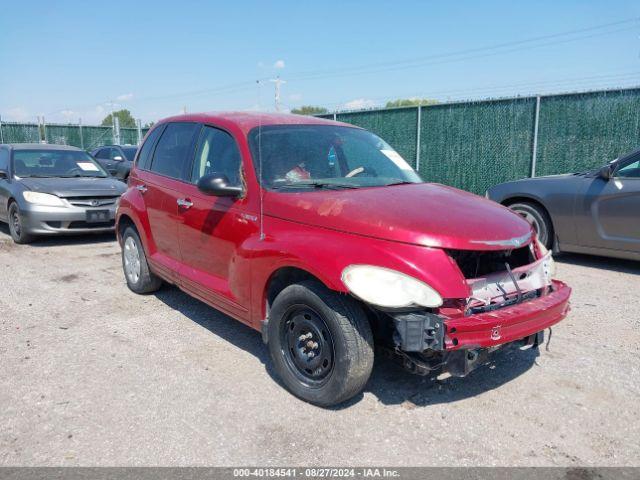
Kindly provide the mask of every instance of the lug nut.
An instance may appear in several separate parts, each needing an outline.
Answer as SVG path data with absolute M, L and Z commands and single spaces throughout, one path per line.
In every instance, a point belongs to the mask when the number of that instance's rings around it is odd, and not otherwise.
M 315 357 L 315 353 L 314 352 L 310 352 L 307 354 L 308 358 L 313 358 Z

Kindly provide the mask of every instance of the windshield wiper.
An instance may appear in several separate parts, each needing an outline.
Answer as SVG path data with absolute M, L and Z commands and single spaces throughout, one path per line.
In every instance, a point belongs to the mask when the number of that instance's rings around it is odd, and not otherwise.
M 272 189 L 293 189 L 300 188 L 333 189 L 337 190 L 340 189 L 355 189 L 360 187 L 355 185 L 346 183 L 339 183 L 323 181 L 306 181 L 302 182 L 286 183 L 279 185 L 273 186 Z
M 404 181 L 404 180 L 402 181 L 397 181 L 384 184 L 384 186 L 391 186 L 400 185 L 411 184 L 415 184 L 415 182 L 408 181 Z
M 36 174 L 32 175 L 18 175 L 20 174 L 16 175 L 21 178 L 54 178 L 57 176 L 47 175 L 40 175 Z

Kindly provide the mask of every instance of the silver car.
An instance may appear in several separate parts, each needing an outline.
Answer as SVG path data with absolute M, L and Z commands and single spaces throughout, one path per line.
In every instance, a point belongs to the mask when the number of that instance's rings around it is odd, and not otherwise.
M 0 144 L 0 221 L 7 222 L 13 240 L 17 243 L 29 243 L 38 235 L 53 235 L 109 232 L 114 230 L 115 211 L 119 198 L 126 188 L 123 183 L 113 178 L 87 153 L 75 147 L 39 144 Z

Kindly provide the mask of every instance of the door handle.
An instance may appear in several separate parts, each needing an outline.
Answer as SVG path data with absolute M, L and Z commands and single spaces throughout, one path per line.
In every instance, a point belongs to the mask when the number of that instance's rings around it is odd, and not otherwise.
M 137 190 L 143 194 L 147 192 L 148 188 L 143 184 L 139 185 L 138 185 L 135 187 L 136 189 Z
M 188 199 L 178 199 L 177 201 L 177 205 L 185 209 L 188 209 L 193 206 L 193 202 L 192 202 Z

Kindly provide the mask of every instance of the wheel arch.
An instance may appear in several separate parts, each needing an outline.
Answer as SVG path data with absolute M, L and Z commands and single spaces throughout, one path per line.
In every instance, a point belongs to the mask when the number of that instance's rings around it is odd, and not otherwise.
M 546 206 L 540 199 L 533 197 L 520 195 L 507 198 L 502 201 L 501 204 L 508 207 L 517 203 L 527 203 L 539 208 L 545 213 L 550 223 L 551 231 L 551 241 L 550 245 L 556 250 L 558 247 L 558 240 L 557 235 L 558 235 L 552 214 Z
M 287 266 L 281 266 L 272 272 L 265 285 L 262 294 L 263 304 L 267 314 L 273 302 L 279 293 L 287 287 L 293 284 L 303 281 L 315 281 L 322 284 L 331 290 L 333 288 L 329 285 L 318 276 L 303 268 L 296 266 L 289 265 Z
M 117 238 L 119 243 L 122 244 L 122 237 L 124 232 L 127 227 L 133 227 L 138 233 L 140 236 L 140 232 L 135 222 L 129 215 L 125 214 L 121 214 L 118 219 L 116 226 L 116 232 Z

